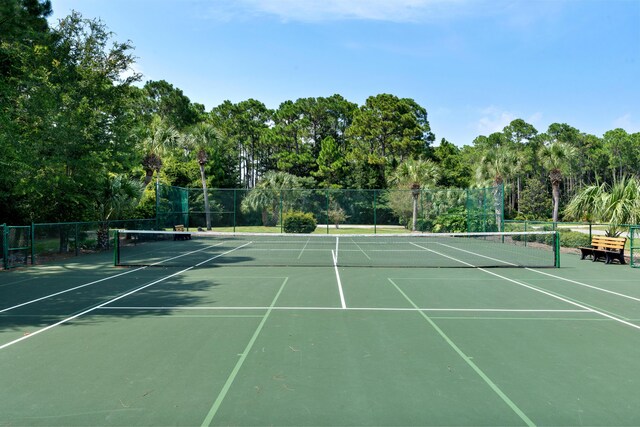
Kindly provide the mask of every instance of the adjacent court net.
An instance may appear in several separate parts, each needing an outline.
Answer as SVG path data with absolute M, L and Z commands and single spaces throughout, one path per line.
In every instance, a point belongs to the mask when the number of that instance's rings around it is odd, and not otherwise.
M 119 230 L 115 234 L 114 265 L 125 266 L 200 267 L 224 265 L 249 266 L 328 266 L 351 267 L 456 267 L 559 267 L 558 232 L 533 232 L 405 234 L 347 234 L 341 235 L 190 232 L 175 232 Z

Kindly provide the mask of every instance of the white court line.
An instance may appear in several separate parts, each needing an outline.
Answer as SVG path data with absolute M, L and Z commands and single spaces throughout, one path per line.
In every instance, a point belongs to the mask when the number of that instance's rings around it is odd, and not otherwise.
M 274 310 L 286 310 L 297 311 L 302 310 L 313 311 L 336 310 L 361 311 L 400 311 L 451 312 L 503 312 L 508 313 L 512 312 L 521 313 L 571 313 L 590 312 L 590 310 L 580 309 L 507 309 L 473 308 L 466 309 L 456 308 L 412 308 L 400 307 L 396 308 L 390 307 L 315 307 L 307 306 L 303 307 L 285 306 L 275 307 L 253 306 L 224 307 L 210 306 L 107 306 L 98 308 L 102 310 L 191 310 L 195 311 L 206 310 L 265 310 L 269 309 Z
M 474 265 L 439 252 L 421 246 L 414 243 L 410 243 L 416 246 L 426 250 L 450 259 L 468 266 L 477 268 L 477 269 L 486 273 L 503 279 L 518 285 L 546 295 L 559 300 L 592 312 L 599 315 L 613 320 L 636 329 L 640 330 L 640 326 L 624 320 L 620 318 L 592 308 L 577 302 L 568 299 L 547 291 L 538 288 L 520 281 L 514 280 L 483 268 L 475 267 Z
M 370 260 L 372 259 L 369 256 L 360 246 L 352 237 L 351 239 L 352 241 L 365 256 Z
M 476 256 L 484 258 L 504 264 L 516 267 L 519 265 L 512 263 L 499 259 L 480 254 L 459 248 L 439 242 L 436 242 L 437 244 L 453 249 L 470 254 Z
M 544 275 L 578 285 L 618 296 L 632 300 L 640 302 L 640 298 L 635 297 L 617 292 L 580 282 L 576 281 L 552 274 L 534 269 L 527 266 L 525 269 L 539 274 Z M 476 253 L 452 246 L 440 242 L 436 242 L 439 244 L 453 249 L 495 261 L 501 262 L 508 265 L 517 266 L 511 263 Z
M 137 288 L 133 290 L 95 306 L 74 315 L 66 318 L 60 321 L 31 333 L 30 334 L 4 344 L 0 346 L 0 350 L 1 350 L 17 343 L 30 338 L 55 327 L 68 322 L 93 311 L 103 307 L 111 303 L 133 294 L 175 276 L 195 268 L 195 266 L 191 266 L 158 280 Z M 208 259 L 197 265 L 198 266 L 204 263 L 225 255 L 250 244 L 251 242 L 245 244 Z
M 306 242 L 304 246 L 300 252 L 297 259 L 300 259 L 309 242 L 311 239 L 310 237 Z
M 1 313 L 8 311 L 27 305 L 50 298 L 92 285 L 98 283 L 115 278 L 141 270 L 147 268 L 148 266 L 144 266 L 131 270 L 91 282 L 48 295 L 22 303 L 0 310 L 0 314 Z M 161 261 L 151 264 L 150 266 L 154 266 L 162 263 L 168 261 L 175 259 L 217 246 L 222 243 L 217 243 L 219 244 L 209 246 L 198 250 L 193 251 L 180 255 Z
M 341 304 L 342 309 L 346 309 L 347 308 L 344 296 L 341 280 L 337 264 L 337 253 L 332 250 L 332 254 L 334 265 L 338 286 L 339 293 Z M 336 244 L 336 252 L 337 250 L 337 242 Z
M 593 289 L 603 292 L 611 294 L 625 298 L 640 302 L 640 298 L 635 297 L 617 292 L 601 288 L 595 286 L 580 282 L 558 276 L 530 268 L 525 268 L 528 270 L 533 272 L 551 277 L 565 281 L 581 286 L 587 287 Z
M 270 307 L 262 317 L 262 319 L 248 343 L 231 373 L 230 374 L 213 404 L 202 423 L 201 426 L 209 426 L 211 423 L 228 392 L 243 364 L 246 359 L 265 324 L 271 312 L 271 308 L 275 305 L 289 278 L 285 278 L 281 286 L 273 300 Z
M 441 337 L 462 359 L 482 380 L 484 380 L 488 387 L 492 389 L 521 419 L 527 426 L 533 427 L 536 425 L 498 386 L 469 356 L 428 316 L 422 312 L 420 314 Z M 402 290 L 392 279 L 388 278 L 389 281 L 399 292 L 413 307 L 417 308 L 417 306 Z

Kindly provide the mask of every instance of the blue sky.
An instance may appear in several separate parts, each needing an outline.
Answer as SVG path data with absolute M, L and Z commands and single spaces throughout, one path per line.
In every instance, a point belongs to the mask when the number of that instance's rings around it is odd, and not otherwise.
M 210 109 L 227 99 L 235 103 L 252 97 L 275 109 L 282 101 L 339 94 L 361 106 L 368 96 L 385 93 L 414 99 L 428 111 L 430 123 L 438 141 L 443 137 L 460 146 L 470 144 L 476 136 L 499 131 L 513 119 L 522 118 L 543 133 L 552 122 L 567 123 L 582 131 L 600 136 L 608 130 L 621 127 L 630 132 L 640 132 L 640 0 L 190 0 L 53 0 L 53 23 L 75 10 L 87 18 L 101 18 L 119 41 L 131 40 L 135 46 L 136 70 L 144 75 L 143 80 L 166 80 L 183 91 L 190 99 Z

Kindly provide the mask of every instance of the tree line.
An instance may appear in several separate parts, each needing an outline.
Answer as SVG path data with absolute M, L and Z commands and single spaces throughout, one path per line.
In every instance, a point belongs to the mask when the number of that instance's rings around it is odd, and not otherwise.
M 427 186 L 452 187 L 504 185 L 506 217 L 535 219 L 562 218 L 569 198 L 590 186 L 612 185 L 638 173 L 640 162 L 640 133 L 631 134 L 622 129 L 611 129 L 601 137 L 587 134 L 565 123 L 552 123 L 544 133 L 522 119 L 514 120 L 500 132 L 478 137 L 461 148 L 441 137 L 438 143 L 430 127 L 427 110 L 413 99 L 387 94 L 371 95 L 361 106 L 338 95 L 287 100 L 273 110 L 255 98 L 235 103 L 226 101 L 208 111 L 203 104 L 192 102 L 180 89 L 165 81 L 149 81 L 140 86 L 141 76 L 131 71 L 135 60 L 132 41 L 118 42 L 102 21 L 84 18 L 76 11 L 51 27 L 46 20 L 52 11 L 49 0 L 5 0 L 0 6 L 0 223 L 56 222 L 154 216 L 154 182 L 186 187 L 255 189 L 269 172 L 292 175 L 303 188 L 413 189 L 414 193 Z

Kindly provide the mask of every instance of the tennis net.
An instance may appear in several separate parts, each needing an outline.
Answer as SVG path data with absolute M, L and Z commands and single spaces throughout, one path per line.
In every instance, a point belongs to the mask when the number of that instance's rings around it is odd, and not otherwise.
M 118 230 L 115 237 L 114 264 L 120 266 L 200 267 L 224 265 L 251 266 L 328 266 L 351 267 L 457 267 L 559 267 L 558 232 L 445 233 L 397 234 L 345 234 L 341 235 L 307 234 L 182 232 Z

